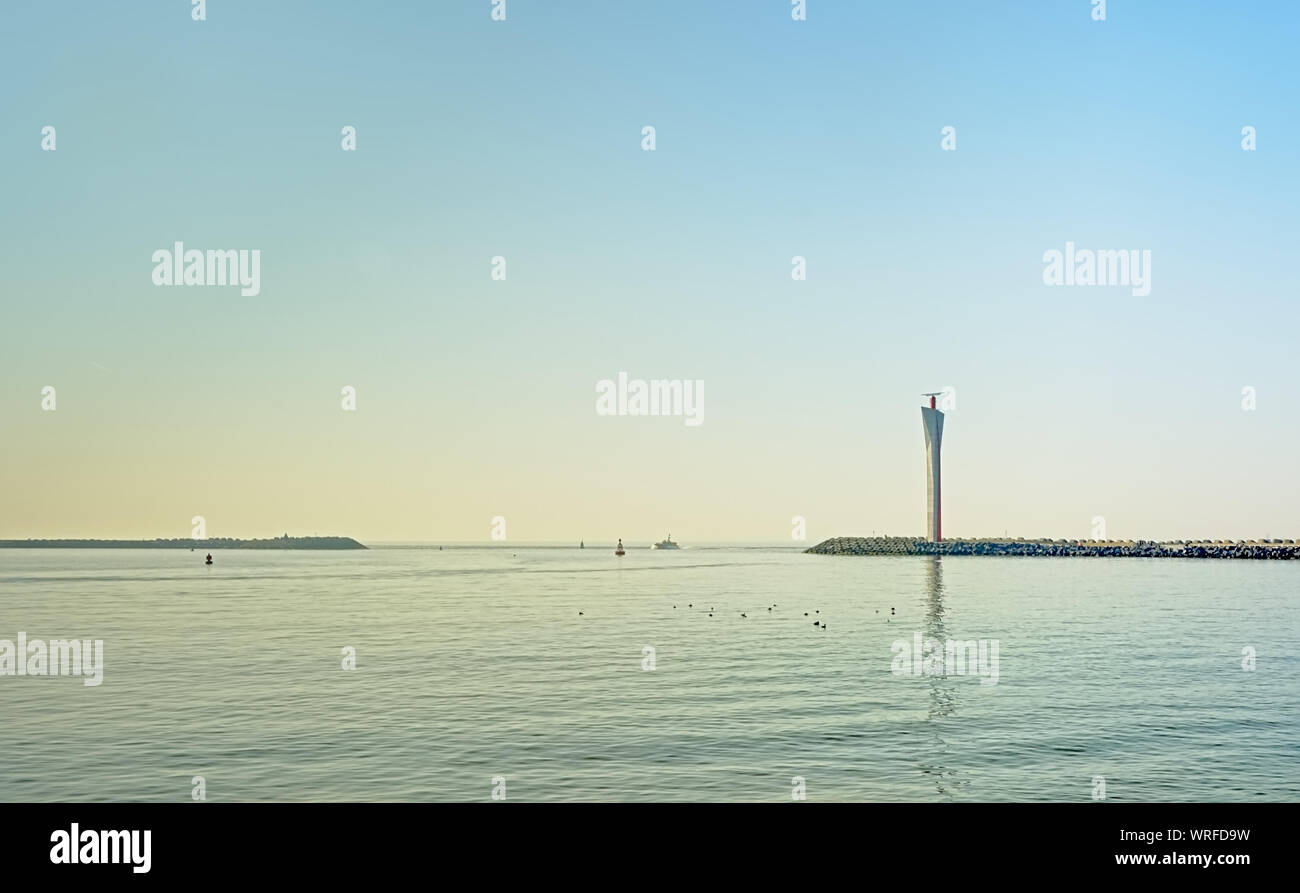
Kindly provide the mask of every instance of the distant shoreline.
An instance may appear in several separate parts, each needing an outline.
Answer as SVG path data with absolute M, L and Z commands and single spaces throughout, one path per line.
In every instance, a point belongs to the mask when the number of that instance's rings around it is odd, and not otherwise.
M 91 539 L 48 539 L 0 540 L 0 548 L 133 549 L 183 549 L 206 550 L 232 549 L 276 550 L 366 550 L 366 546 L 349 537 L 327 536 L 323 537 L 285 537 L 265 539 L 238 539 L 234 538 L 129 540 Z
M 836 537 L 805 550 L 809 554 L 836 555 L 982 555 L 1038 557 L 1122 557 L 1291 560 L 1300 559 L 1300 547 L 1293 540 L 1217 541 L 1192 540 L 1164 542 L 1140 541 L 1103 541 L 959 539 L 936 542 L 906 537 Z

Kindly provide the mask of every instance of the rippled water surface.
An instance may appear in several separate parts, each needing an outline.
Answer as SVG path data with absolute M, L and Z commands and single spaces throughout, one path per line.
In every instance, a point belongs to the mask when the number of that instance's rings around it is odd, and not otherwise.
M 0 550 L 0 639 L 102 638 L 106 662 L 103 685 L 88 688 L 79 679 L 0 676 L 0 800 L 186 800 L 194 775 L 205 777 L 208 800 L 484 800 L 502 775 L 509 800 L 705 800 L 790 802 L 794 776 L 804 778 L 808 800 L 1089 800 L 1098 775 L 1110 800 L 1300 800 L 1300 562 L 812 556 L 790 549 L 704 547 L 672 552 L 507 548 L 376 548 L 362 552 L 219 551 L 210 569 L 196 552 L 161 550 Z M 896 676 L 891 645 L 914 635 L 999 641 L 997 685 L 969 676 Z M 356 648 L 357 669 L 341 669 L 343 647 Z M 1246 646 L 1257 651 L 1256 671 L 1241 668 Z M 655 669 L 643 670 L 644 647 L 654 647 Z

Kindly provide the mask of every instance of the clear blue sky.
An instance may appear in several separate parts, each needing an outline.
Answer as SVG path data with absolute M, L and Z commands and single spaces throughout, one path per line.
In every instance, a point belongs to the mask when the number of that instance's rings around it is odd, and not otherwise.
M 945 439 L 945 533 L 1086 536 L 1098 514 L 1117 537 L 1300 535 L 1296 356 L 1300 13 L 1294 3 L 1109 2 L 1107 22 L 1093 22 L 1088 1 L 898 3 L 809 1 L 807 22 L 791 21 L 788 2 L 508 2 L 507 22 L 492 22 L 490 0 L 366 4 L 211 0 L 203 23 L 181 1 L 121 4 L 7 3 L 0 47 L 3 291 L 0 315 L 0 536 L 183 536 L 200 513 L 214 536 L 337 532 L 375 539 L 486 539 L 492 516 L 506 516 L 511 539 L 789 539 L 791 515 L 807 516 L 809 536 L 920 531 L 925 516 L 919 392 L 956 387 Z M 595 384 L 618 374 L 706 381 L 705 424 L 594 415 Z M 151 253 L 180 239 L 195 248 L 260 248 L 263 291 L 153 287 Z M 1152 290 L 1044 287 L 1042 253 L 1066 245 L 1152 251 Z M 339 410 L 341 386 L 358 388 L 358 412 Z M 40 412 L 42 386 L 58 387 L 58 411 Z M 340 151 L 342 126 L 357 126 L 357 152 Z M 790 280 L 791 256 L 807 257 L 808 281 Z M 507 257 L 508 281 L 489 279 L 492 256 Z M 57 151 L 40 151 L 43 126 L 57 127 Z M 641 152 L 642 126 L 657 128 L 657 151 Z M 957 152 L 940 150 L 942 127 L 957 128 Z M 1240 149 L 1245 125 L 1257 127 L 1258 151 Z M 1242 387 L 1257 388 L 1257 410 L 1241 411 Z

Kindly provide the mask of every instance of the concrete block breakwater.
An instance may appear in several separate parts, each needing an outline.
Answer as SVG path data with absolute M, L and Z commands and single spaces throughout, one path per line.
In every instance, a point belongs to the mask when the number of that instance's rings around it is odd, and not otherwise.
M 1293 540 L 1218 541 L 1198 540 L 1164 542 L 1142 541 L 1100 541 L 956 539 L 934 542 L 905 537 L 836 537 L 805 550 L 808 554 L 841 555 L 984 555 L 1007 556 L 1194 558 L 1291 560 L 1300 558 L 1300 546 Z

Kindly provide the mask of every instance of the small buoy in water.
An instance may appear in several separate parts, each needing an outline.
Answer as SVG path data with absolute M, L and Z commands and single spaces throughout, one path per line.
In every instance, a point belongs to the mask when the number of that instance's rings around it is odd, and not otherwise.
M 815 626 L 819 626 L 820 625 L 819 621 L 814 621 L 813 625 Z
M 208 565 L 213 565 L 213 560 L 212 556 L 209 552 L 206 557 L 205 564 Z

